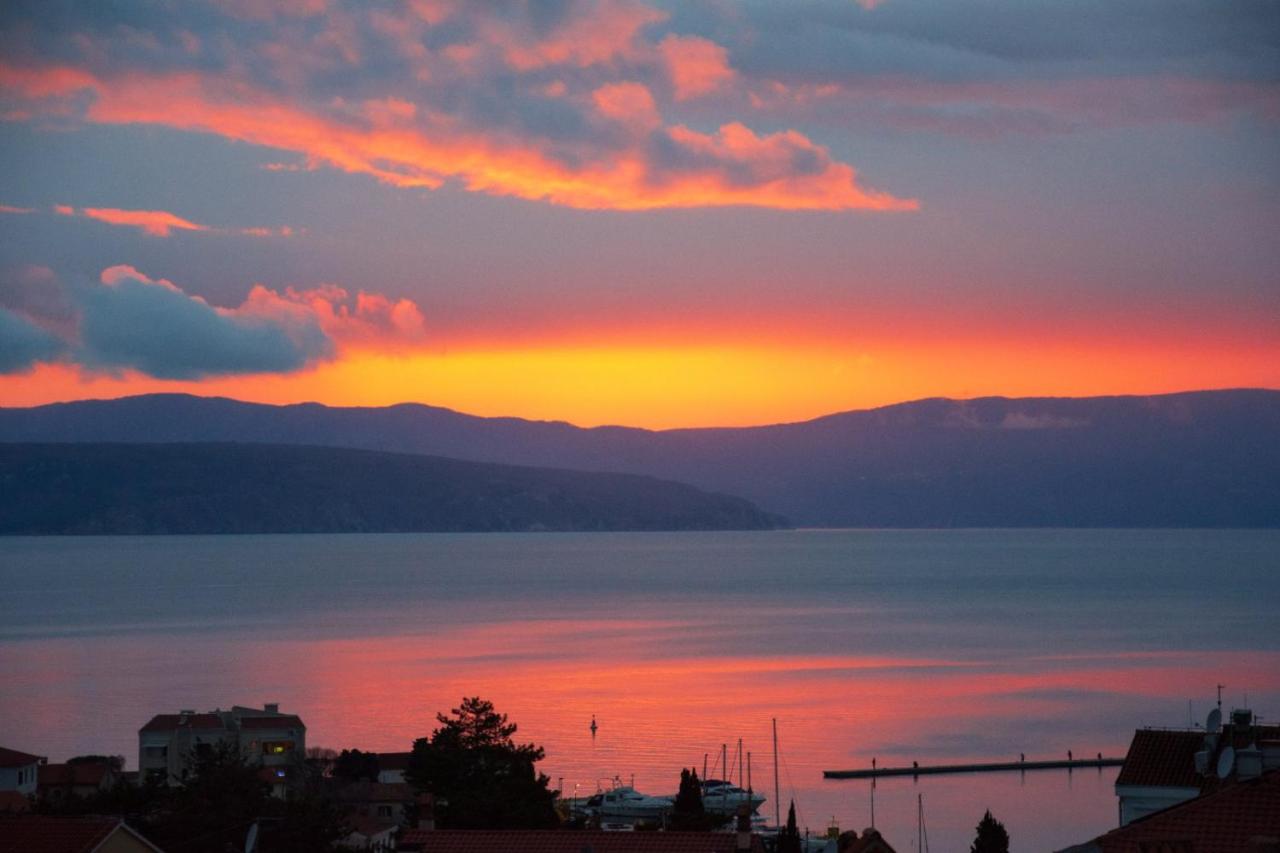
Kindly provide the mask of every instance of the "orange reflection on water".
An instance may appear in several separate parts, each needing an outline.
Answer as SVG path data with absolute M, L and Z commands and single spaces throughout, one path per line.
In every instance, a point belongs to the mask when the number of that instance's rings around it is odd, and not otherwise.
M 0 676 L 6 713 L 35 722 L 29 736 L 56 760 L 85 751 L 123 752 L 134 763 L 137 727 L 158 710 L 276 701 L 305 718 L 309 745 L 399 752 L 432 730 L 437 711 L 446 711 L 466 695 L 484 695 L 521 726 L 517 737 L 546 747 L 542 769 L 568 792 L 589 792 L 615 775 L 651 794 L 674 791 L 681 765 L 724 775 L 717 756 L 726 744 L 733 778 L 746 771 L 732 761 L 739 737 L 751 755 L 751 782 L 774 802 L 771 719 L 778 719 L 782 758 L 778 773 L 783 803 L 797 798 L 803 819 L 817 830 L 833 815 L 846 827 L 867 824 L 870 788 L 862 783 L 823 781 L 823 769 L 898 764 L 1066 755 L 1122 755 L 1134 728 L 1149 722 L 1181 723 L 1188 694 L 1204 694 L 1214 683 L 1247 684 L 1274 698 L 1280 685 L 1280 652 L 1131 652 L 983 659 L 844 654 L 680 654 L 671 648 L 691 628 L 687 620 L 659 618 L 590 618 L 423 624 L 420 633 L 352 638 L 282 638 L 248 641 L 181 631 L 183 654 L 205 665 L 175 674 L 171 644 L 133 633 L 85 641 L 61 637 L 0 647 Z M 890 780 L 878 785 L 878 825 L 905 841 L 913 832 L 917 793 L 926 795 L 935 840 L 963 838 L 986 806 L 997 810 L 1015 835 L 1056 843 L 1106 830 L 1114 816 L 1113 771 L 1072 774 L 1013 774 Z M 72 731 L 80 740 L 54 749 Z M 601 727 L 594 737 L 588 728 L 593 715 Z

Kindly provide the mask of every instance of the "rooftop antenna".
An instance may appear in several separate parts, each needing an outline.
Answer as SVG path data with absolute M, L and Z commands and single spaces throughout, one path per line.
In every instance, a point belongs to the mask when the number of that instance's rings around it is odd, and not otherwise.
M 1219 683 L 1217 686 L 1217 706 L 1220 711 L 1222 704 L 1222 691 L 1226 685 Z

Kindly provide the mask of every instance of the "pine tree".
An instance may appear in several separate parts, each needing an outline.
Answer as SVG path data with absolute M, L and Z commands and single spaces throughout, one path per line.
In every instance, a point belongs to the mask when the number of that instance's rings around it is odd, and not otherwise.
M 987 810 L 983 818 L 977 826 L 975 840 L 971 846 L 970 853 L 1009 853 L 1009 836 L 1003 824 L 992 816 L 991 812 Z
M 558 793 L 548 788 L 550 778 L 536 771 L 535 764 L 544 757 L 544 749 L 532 744 L 516 744 L 512 738 L 518 726 L 496 711 L 491 702 L 470 696 L 448 715 L 437 714 L 438 727 L 429 738 L 415 740 L 405 779 L 418 789 L 435 794 L 437 822 L 443 828 L 480 829 L 521 829 L 554 828 L 558 823 L 553 801 Z
M 801 840 L 798 828 L 794 800 L 792 800 L 789 809 L 787 823 L 785 829 L 780 833 L 778 838 L 777 853 L 801 853 Z

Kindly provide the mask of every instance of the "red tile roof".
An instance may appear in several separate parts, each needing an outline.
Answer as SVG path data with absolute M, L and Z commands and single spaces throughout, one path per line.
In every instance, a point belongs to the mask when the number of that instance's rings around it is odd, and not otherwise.
M 201 713 L 191 715 L 169 714 L 156 715 L 140 729 L 140 732 L 165 731 L 172 731 L 182 727 L 205 730 L 225 728 L 222 719 L 216 713 Z
M 10 790 L 0 791 L 0 813 L 10 812 L 11 813 L 19 813 L 29 811 L 30 807 L 30 801 L 28 797 L 16 791 Z
M 280 716 L 240 717 L 240 726 L 245 729 L 305 729 L 305 726 L 297 715 L 278 715 Z
M 105 762 L 86 762 L 74 764 L 48 764 L 40 766 L 38 770 L 38 783 L 39 787 L 78 786 L 100 786 L 111 769 Z
M 353 831 L 361 834 L 368 838 L 396 828 L 398 824 L 394 822 L 379 818 L 360 815 L 347 815 L 343 820 Z
M 1259 838 L 1280 839 L 1280 771 L 1270 771 L 1255 779 L 1239 782 L 1140 819 L 1097 838 L 1094 842 L 1103 853 L 1144 853 L 1148 850 L 1162 849 L 1165 844 L 1171 849 L 1193 850 L 1197 853 L 1237 853 L 1251 849 L 1251 842 Z
M 736 833 L 708 832 L 627 832 L 548 830 L 533 831 L 429 830 L 410 829 L 402 833 L 399 843 L 400 850 L 418 850 L 424 853 L 736 853 Z M 764 848 L 759 837 L 753 835 L 751 850 L 755 853 L 763 853 Z
M 23 767 L 33 763 L 37 763 L 42 760 L 42 757 L 33 755 L 19 751 L 0 747 L 0 767 L 10 768 L 17 767 Z
M 1204 747 L 1204 733 L 1191 731 L 1170 731 L 1141 729 L 1136 731 L 1115 784 L 1119 786 L 1149 786 L 1199 788 L 1203 779 L 1196 773 L 1194 755 Z
M 65 817 L 22 815 L 11 817 L 0 817 L 0 853 L 91 853 L 115 832 L 123 832 L 158 850 L 117 818 L 93 817 Z

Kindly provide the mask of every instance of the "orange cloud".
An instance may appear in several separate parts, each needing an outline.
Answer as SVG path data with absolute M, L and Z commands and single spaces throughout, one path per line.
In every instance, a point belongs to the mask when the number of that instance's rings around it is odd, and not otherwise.
M 615 127 L 624 116 L 627 135 L 590 130 L 571 141 L 489 127 L 399 95 L 352 105 L 340 98 L 284 97 L 247 79 L 194 70 L 159 72 L 131 71 L 95 76 L 68 66 L 51 66 L 39 71 L 2 66 L 0 84 L 26 98 L 57 100 L 89 93 L 83 113 L 89 121 L 112 124 L 152 124 L 199 132 L 300 153 L 310 168 L 326 166 L 369 175 L 393 186 L 436 188 L 453 179 L 472 191 L 544 201 L 577 208 L 630 210 L 731 205 L 797 209 L 914 210 L 918 203 L 859 186 L 854 168 L 833 159 L 827 150 L 794 129 L 761 137 L 735 121 L 710 134 L 662 124 L 659 109 L 644 83 L 627 79 L 595 86 L 584 99 L 568 93 L 555 100 L 588 104 Z M 651 44 L 636 45 L 640 30 L 665 16 L 645 6 L 605 2 L 597 15 L 576 17 L 533 44 L 486 17 L 477 25 L 489 41 L 461 46 L 478 50 L 499 48 L 514 67 L 609 65 L 625 59 L 648 62 L 665 57 L 677 97 L 694 97 L 724 83 L 731 75 L 721 48 L 702 38 L 667 38 L 660 51 Z M 182 224 L 153 221 L 152 233 L 166 233 Z M 564 81 L 542 81 L 537 88 L 544 92 Z
M 667 35 L 658 46 L 664 57 L 677 100 L 685 100 L 713 92 L 734 79 L 735 74 L 728 62 L 726 49 L 702 37 Z
M 57 204 L 52 207 L 56 214 L 66 216 L 81 216 L 116 226 L 137 228 L 150 237 L 169 237 L 176 230 L 217 233 L 231 233 L 255 237 L 290 237 L 298 232 L 287 225 L 278 228 L 252 227 L 225 229 L 193 222 L 168 211 L 156 210 L 132 210 L 113 208 L 82 208 L 78 211 L 74 206 Z
M 28 208 L 13 206 L 5 204 L 0 204 L 0 213 L 19 214 L 28 214 L 33 212 L 34 208 Z
M 196 231 L 210 231 L 210 227 L 192 222 L 167 211 L 143 210 L 128 210 L 113 208 L 82 208 L 81 215 L 113 225 L 135 227 L 151 236 L 168 237 L 174 229 Z

